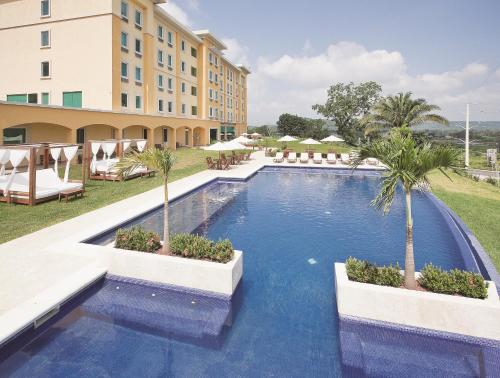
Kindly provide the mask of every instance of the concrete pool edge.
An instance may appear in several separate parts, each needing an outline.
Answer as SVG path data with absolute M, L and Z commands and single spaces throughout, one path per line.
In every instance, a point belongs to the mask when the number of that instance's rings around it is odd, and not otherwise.
M 491 280 L 488 292 L 488 298 L 484 300 L 460 297 L 456 296 L 368 284 L 350 281 L 347 276 L 345 264 L 335 262 L 335 285 L 337 306 L 339 316 L 349 316 L 374 320 L 431 330 L 500 341 L 500 328 L 498 328 L 498 320 L 500 316 L 500 303 L 495 285 Z

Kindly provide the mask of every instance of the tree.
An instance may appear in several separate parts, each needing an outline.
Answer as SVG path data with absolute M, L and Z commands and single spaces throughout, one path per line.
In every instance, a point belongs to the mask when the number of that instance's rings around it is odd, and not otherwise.
M 413 246 L 413 223 L 411 201 L 412 190 L 418 189 L 425 190 L 430 186 L 426 175 L 434 169 L 438 169 L 449 178 L 443 169 L 458 166 L 461 152 L 447 145 L 434 146 L 427 142 L 419 144 L 414 139 L 410 129 L 405 127 L 392 129 L 388 139 L 379 139 L 361 148 L 359 155 L 353 163 L 353 169 L 361 164 L 363 160 L 370 157 L 379 159 L 387 168 L 382 183 L 380 192 L 372 202 L 374 206 L 383 209 L 385 214 L 389 211 L 395 197 L 398 184 L 402 185 L 405 198 L 406 220 L 406 237 L 405 270 L 404 276 L 406 288 L 412 289 L 416 288 L 414 255 Z
M 283 135 L 289 135 L 304 138 L 309 138 L 322 139 L 328 135 L 328 131 L 325 125 L 325 121 L 320 119 L 310 119 L 286 113 L 280 116 L 277 125 L 278 132 Z
M 445 118 L 433 112 L 441 109 L 436 105 L 428 104 L 425 99 L 420 98 L 413 100 L 411 91 L 404 93 L 400 93 L 394 96 L 388 96 L 373 106 L 372 111 L 363 118 L 361 122 L 365 127 L 366 134 L 368 134 L 386 129 L 404 127 L 412 127 L 427 122 L 432 122 L 447 126 L 450 123 Z
M 117 163 L 116 167 L 121 175 L 126 176 L 135 170 L 145 166 L 149 168 L 157 170 L 161 175 L 163 179 L 164 193 L 164 215 L 163 245 L 161 254 L 169 254 L 169 216 L 168 185 L 169 175 L 172 168 L 175 164 L 176 159 L 174 154 L 170 150 L 166 149 L 149 148 L 140 153 L 134 151 L 123 158 Z
M 379 100 L 382 89 L 378 83 L 371 81 L 356 85 L 352 82 L 348 84 L 340 83 L 331 86 L 328 91 L 328 99 L 324 105 L 317 104 L 311 108 L 330 120 L 334 121 L 339 133 L 347 141 L 351 143 L 356 143 L 358 139 L 364 137 L 363 126 L 360 122 L 361 118 L 368 114 L 372 106 Z

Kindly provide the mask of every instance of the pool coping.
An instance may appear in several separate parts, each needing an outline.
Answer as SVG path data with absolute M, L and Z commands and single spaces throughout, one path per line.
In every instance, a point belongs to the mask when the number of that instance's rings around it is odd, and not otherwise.
M 75 255 L 82 256 L 88 259 L 88 264 L 95 264 L 95 260 L 88 254 L 83 241 L 93 238 L 98 234 L 115 228 L 121 224 L 131 221 L 146 212 L 153 211 L 163 205 L 163 193 L 162 186 L 92 211 L 0 245 L 0 268 L 2 264 L 2 250 L 11 251 L 15 250 L 16 256 L 23 260 L 23 253 L 28 249 L 33 249 L 42 253 L 56 250 L 61 251 L 70 259 Z M 247 181 L 265 167 L 296 168 L 302 168 L 324 170 L 350 170 L 349 166 L 341 164 L 332 165 L 307 163 L 274 163 L 270 157 L 265 157 L 263 152 L 253 153 L 253 159 L 249 162 L 227 171 L 212 171 L 206 170 L 176 181 L 169 184 L 169 200 L 174 201 L 218 180 L 228 180 Z M 477 256 L 488 269 L 498 276 L 496 270 L 488 256 L 477 240 L 457 216 L 457 223 L 466 227 L 461 229 L 470 234 L 469 238 L 475 244 L 471 244 L 478 252 Z M 59 297 L 61 302 L 68 296 L 62 283 L 57 283 L 46 287 L 55 297 Z M 357 171 L 384 171 L 383 167 L 369 166 L 359 166 Z M 5 324 L 5 333 L 14 333 L 18 326 Z M 19 289 L 14 282 L 8 282 L 9 287 L 2 287 L 3 290 L 14 290 Z M 54 304 L 46 302 L 45 311 L 50 310 Z M 12 309 L 0 314 L 0 316 L 15 309 L 18 304 L 12 304 Z M 84 285 L 90 283 L 83 280 L 79 284 Z M 451 216 L 451 210 L 443 205 Z M 500 288 L 499 283 L 490 276 Z M 32 284 L 39 285 L 39 281 Z M 106 270 L 101 264 L 100 268 Z M 53 235 L 58 235 L 56 240 Z

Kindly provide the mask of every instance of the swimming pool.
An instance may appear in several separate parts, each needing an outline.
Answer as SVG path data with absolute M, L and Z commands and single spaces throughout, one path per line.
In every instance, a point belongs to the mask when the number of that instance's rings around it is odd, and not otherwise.
M 404 261 L 404 209 L 398 199 L 387 217 L 368 205 L 378 192 L 379 174 L 375 172 L 355 173 L 337 170 L 265 168 L 246 182 L 221 181 L 209 185 L 173 203 L 171 209 L 173 230 L 201 233 L 212 239 L 230 238 L 237 249 L 243 250 L 245 262 L 243 281 L 231 300 L 196 292 L 180 292 L 174 288 L 158 287 L 113 277 L 106 279 L 72 304 L 74 309 L 51 325 L 39 336 L 25 344 L 21 341 L 0 366 L 0 370 L 16 376 L 124 376 L 298 376 L 401 376 L 419 376 L 423 373 L 442 376 L 481 376 L 485 358 L 490 360 L 499 357 L 497 346 L 436 335 L 424 335 L 338 319 L 335 298 L 333 264 L 352 256 L 383 264 Z M 416 269 L 431 261 L 444 268 L 465 268 L 459 246 L 442 215 L 426 195 L 416 194 L 414 198 Z M 160 209 L 132 222 L 128 226 L 139 223 L 153 230 L 161 229 Z M 93 243 L 106 244 L 113 240 L 113 232 L 94 238 Z

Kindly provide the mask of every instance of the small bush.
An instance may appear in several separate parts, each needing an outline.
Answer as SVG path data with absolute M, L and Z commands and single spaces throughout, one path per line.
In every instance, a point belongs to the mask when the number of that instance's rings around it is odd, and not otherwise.
M 130 229 L 119 229 L 116 233 L 115 248 L 151 253 L 156 253 L 161 247 L 160 236 L 156 233 L 147 231 L 139 227 L 134 227 Z
M 492 177 L 487 177 L 485 181 L 490 184 L 495 185 L 493 186 L 497 186 L 499 185 L 498 182 L 500 182 L 496 179 Z
M 234 250 L 233 246 L 229 240 L 220 241 L 216 243 L 206 238 L 197 235 L 187 234 L 177 234 L 171 237 L 170 244 L 170 252 L 174 255 L 190 258 L 206 260 L 223 263 L 226 263 L 232 260 L 234 254 Z
M 422 269 L 419 281 L 420 285 L 430 291 L 440 293 L 455 295 L 459 295 L 472 298 L 485 299 L 487 296 L 487 290 L 488 286 L 484 279 L 480 274 L 454 269 L 448 272 L 444 271 L 438 267 L 434 267 L 432 264 L 428 264 Z
M 403 284 L 404 279 L 400 272 L 400 269 L 398 265 L 392 266 L 393 265 L 388 266 L 378 267 L 374 264 L 351 257 L 346 260 L 346 267 L 348 278 L 353 281 L 386 286 L 399 287 Z

